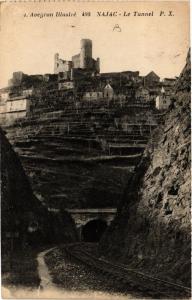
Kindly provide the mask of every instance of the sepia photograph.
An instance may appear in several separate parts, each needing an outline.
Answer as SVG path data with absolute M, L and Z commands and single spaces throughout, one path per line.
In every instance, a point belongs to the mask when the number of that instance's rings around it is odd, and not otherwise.
M 0 81 L 1 211 L 1 299 L 80 299 L 84 300 L 191 299 L 191 107 L 190 2 L 184 1 L 6 1 L 0 2 L 0 60 L 1 76 Z

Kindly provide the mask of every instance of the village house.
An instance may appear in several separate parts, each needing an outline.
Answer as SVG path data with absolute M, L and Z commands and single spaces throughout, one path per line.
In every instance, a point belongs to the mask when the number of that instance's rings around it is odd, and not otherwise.
M 118 89 L 113 86 L 109 83 L 108 83 L 102 87 L 102 88 L 98 86 L 97 88 L 88 89 L 86 90 L 88 91 L 84 92 L 83 97 L 84 100 L 94 100 L 105 99 L 112 100 L 112 99 L 121 101 L 122 100 L 126 100 L 128 97 L 124 90 L 119 88 Z
M 59 82 L 58 85 L 58 89 L 60 90 L 73 89 L 74 87 L 74 82 L 72 81 L 62 81 L 64 82 Z
M 138 80 L 139 76 L 139 71 L 124 71 L 120 73 L 121 75 L 121 76 L 125 78 L 129 81 L 132 80 L 130 81 L 136 82 Z
M 159 84 L 160 80 L 160 77 L 153 71 L 151 71 L 151 72 L 147 74 L 144 78 L 144 86 L 147 87 L 153 86 Z
M 56 81 L 58 80 L 58 74 L 44 74 L 43 76 L 43 80 L 46 82 L 48 82 L 53 81 L 51 82 Z
M 32 88 L 28 89 L 26 89 L 22 91 L 22 95 L 26 97 L 34 95 L 33 94 L 34 89 Z
M 143 87 L 144 86 L 141 86 L 136 90 L 135 95 L 136 100 L 138 100 L 146 102 L 150 100 L 150 94 L 148 89 Z
M 156 102 L 155 100 L 156 104 L 155 105 L 158 110 L 167 110 L 169 107 L 171 103 L 171 99 L 170 94 L 166 94 L 165 88 L 163 87 L 162 87 L 160 95 L 159 94 L 156 98 Z
M 121 72 L 114 72 L 102 73 L 101 72 L 100 77 L 109 81 L 109 80 L 112 81 L 116 81 L 120 82 L 120 80 L 125 79 L 126 79 L 126 83 L 128 81 L 136 81 L 139 77 L 139 71 L 125 71 Z
M 172 86 L 172 88 L 175 84 L 177 79 L 175 78 L 164 78 L 162 81 L 162 85 L 165 86 Z
M 160 95 L 156 97 L 156 108 L 159 110 L 167 110 L 169 107 L 171 103 L 170 98 L 166 97 L 162 95 Z
M 165 78 L 164 80 L 163 78 L 162 84 L 162 88 L 163 86 L 166 96 L 169 97 L 167 96 L 171 97 L 171 96 L 174 92 L 174 87 L 176 82 L 176 78 Z
M 104 98 L 111 99 L 115 98 L 114 97 L 114 90 L 112 86 L 108 83 L 105 87 L 104 89 L 104 93 L 103 94 Z
M 103 98 L 103 92 L 101 91 L 88 91 L 83 95 L 83 99 L 86 100 L 98 100 Z

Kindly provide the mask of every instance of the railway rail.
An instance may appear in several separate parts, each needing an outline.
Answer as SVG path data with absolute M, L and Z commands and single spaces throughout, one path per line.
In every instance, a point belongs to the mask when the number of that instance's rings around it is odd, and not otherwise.
M 113 280 L 116 280 L 127 286 L 127 291 L 132 290 L 136 290 L 140 292 L 144 295 L 157 299 L 187 299 L 185 298 L 191 299 L 191 289 L 185 286 L 155 277 L 129 268 L 123 265 L 119 264 L 115 264 L 111 262 L 101 258 L 96 257 L 89 252 L 84 249 L 80 243 L 65 245 L 63 249 L 69 259 L 77 261 L 96 271 L 101 273 Z

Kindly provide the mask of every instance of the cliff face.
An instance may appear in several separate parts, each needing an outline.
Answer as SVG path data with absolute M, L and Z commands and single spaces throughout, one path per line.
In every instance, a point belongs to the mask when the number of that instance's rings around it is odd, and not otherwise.
M 137 167 L 135 174 L 129 181 L 120 207 L 116 219 L 103 238 L 100 245 L 100 250 L 106 255 L 117 258 L 122 262 L 127 263 L 132 267 L 157 275 L 160 277 L 179 282 L 190 286 L 190 254 L 191 250 L 190 237 L 190 128 L 190 59 L 188 54 L 187 63 L 176 85 L 175 100 L 172 106 L 166 116 L 164 124 L 154 132 L 152 140 L 148 145 L 145 151 L 141 162 Z

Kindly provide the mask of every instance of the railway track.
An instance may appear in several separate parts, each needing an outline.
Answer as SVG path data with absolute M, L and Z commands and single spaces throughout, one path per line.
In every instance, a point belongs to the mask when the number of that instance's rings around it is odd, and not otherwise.
M 66 254 L 69 259 L 74 260 L 83 264 L 95 271 L 105 275 L 111 280 L 118 281 L 127 286 L 127 291 L 131 290 L 135 290 L 141 292 L 145 297 L 147 296 L 151 297 L 155 299 L 191 299 L 191 289 L 182 285 L 165 280 L 130 269 L 120 264 L 115 264 L 111 262 L 104 259 L 98 258 L 94 256 L 84 249 L 80 243 L 67 245 L 63 248 Z

